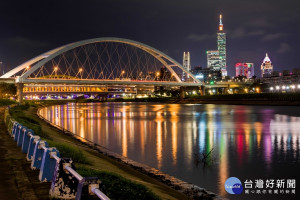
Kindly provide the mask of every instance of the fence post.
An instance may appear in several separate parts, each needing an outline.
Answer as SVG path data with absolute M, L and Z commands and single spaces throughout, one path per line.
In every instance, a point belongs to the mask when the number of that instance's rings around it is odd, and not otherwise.
M 98 188 L 99 188 L 99 184 L 102 182 L 96 177 L 84 177 L 79 183 L 77 188 L 77 192 L 75 200 L 80 200 L 81 198 L 86 199 L 99 199 L 92 191 L 92 186 Z
M 36 142 L 35 145 L 34 151 L 31 164 L 31 169 L 35 170 L 36 169 L 40 169 L 41 167 L 41 165 L 44 153 L 44 148 L 43 150 L 42 146 L 48 147 L 48 143 L 45 141 L 40 140 Z
M 39 175 L 39 180 L 42 182 L 49 182 L 52 180 L 56 165 L 57 161 L 51 157 L 54 155 L 55 155 L 59 157 L 60 156 L 59 152 L 56 148 L 52 147 L 53 148 L 44 148 L 44 153 L 43 158 Z
M 27 128 L 23 126 L 24 127 L 20 130 L 19 135 L 17 141 L 17 146 L 20 147 L 22 146 L 23 139 L 25 132 L 27 129 Z
M 29 144 L 31 136 L 31 135 L 35 135 L 34 134 L 33 130 L 29 129 L 28 128 L 25 132 L 23 137 L 22 148 L 21 148 L 23 153 L 27 153 L 28 152 Z
M 14 136 L 16 133 L 19 123 L 15 122 L 14 122 L 12 130 L 10 133 L 10 136 L 13 137 L 14 137 Z
M 20 123 L 17 127 L 16 132 L 14 135 L 14 141 L 17 142 L 20 132 L 23 127 Z
M 70 166 L 71 168 L 75 169 L 74 164 L 73 164 L 71 159 L 69 158 L 61 158 L 59 162 L 56 163 L 55 172 L 54 172 L 51 186 L 50 191 L 50 197 L 52 198 L 67 199 L 74 199 L 76 195 L 78 183 L 78 180 L 73 176 L 66 170 L 64 169 L 66 166 Z
M 35 143 L 39 140 L 40 140 L 40 137 L 38 136 L 31 136 L 29 143 L 29 145 L 27 155 L 27 160 L 30 161 L 31 161 L 33 156 L 35 147 Z

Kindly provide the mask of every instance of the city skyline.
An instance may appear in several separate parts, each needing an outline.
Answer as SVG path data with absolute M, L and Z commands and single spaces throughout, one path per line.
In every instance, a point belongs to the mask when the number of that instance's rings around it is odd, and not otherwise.
M 298 68 L 296 60 L 300 48 L 298 35 L 300 31 L 298 27 L 300 16 L 297 9 L 300 3 L 292 1 L 272 1 L 268 0 L 260 1 L 256 0 L 249 2 L 221 1 L 199 2 L 190 0 L 185 2 L 179 1 L 167 1 L 163 2 L 155 1 L 130 1 L 126 2 L 118 1 L 106 1 L 96 2 L 91 0 L 84 3 L 80 1 L 47 1 L 42 5 L 32 1 L 17 1 L 1 2 L 2 11 L 0 15 L 0 59 L 6 67 L 5 72 L 31 58 L 49 50 L 68 43 L 91 38 L 112 36 L 131 39 L 144 43 L 162 51 L 179 62 L 182 60 L 182 52 L 189 50 L 190 54 L 192 67 L 199 65 L 206 68 L 206 50 L 216 49 L 216 39 L 219 13 L 223 13 L 225 26 L 224 30 L 227 34 L 227 67 L 230 76 L 234 75 L 235 70 L 234 65 L 238 62 L 253 62 L 255 67 L 255 73 L 260 72 L 259 68 L 266 52 L 274 64 L 274 70 L 279 71 L 286 69 Z

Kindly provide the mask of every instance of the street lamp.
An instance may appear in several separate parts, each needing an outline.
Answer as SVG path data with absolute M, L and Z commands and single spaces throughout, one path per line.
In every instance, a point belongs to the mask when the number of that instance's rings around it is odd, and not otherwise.
M 157 80 L 159 80 L 160 72 L 157 72 L 156 75 Z
M 80 73 L 81 78 L 82 80 L 82 76 L 83 68 L 79 68 L 77 75 L 76 73 L 76 78 L 79 73 Z
M 58 66 L 54 67 L 55 77 L 57 77 L 57 75 L 58 67 L 56 67 Z
M 124 78 L 125 70 L 122 70 L 121 73 L 121 77 Z

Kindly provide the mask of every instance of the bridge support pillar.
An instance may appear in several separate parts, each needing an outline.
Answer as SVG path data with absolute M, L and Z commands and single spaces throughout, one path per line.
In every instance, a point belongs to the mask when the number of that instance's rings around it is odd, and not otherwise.
M 200 88 L 201 95 L 204 96 L 205 94 L 205 86 L 203 84 Z
M 24 83 L 16 83 L 17 89 L 17 101 L 20 103 L 24 102 L 23 101 L 23 93 Z
M 185 96 L 185 87 L 182 87 L 181 85 L 180 90 L 180 100 L 184 100 Z

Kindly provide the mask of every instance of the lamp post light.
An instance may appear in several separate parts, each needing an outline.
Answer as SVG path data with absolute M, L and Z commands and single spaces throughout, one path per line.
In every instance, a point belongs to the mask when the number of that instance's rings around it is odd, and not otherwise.
M 76 77 L 77 77 L 79 73 L 82 80 L 82 78 L 83 72 L 82 74 L 83 70 L 83 68 L 79 68 L 78 73 L 77 72 Z
M 157 72 L 156 75 L 156 79 L 159 80 L 160 72 Z
M 122 70 L 121 74 L 122 80 L 124 78 L 125 70 Z
M 57 74 L 58 68 L 57 66 L 55 67 L 54 68 L 55 77 L 57 78 Z

